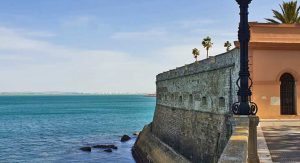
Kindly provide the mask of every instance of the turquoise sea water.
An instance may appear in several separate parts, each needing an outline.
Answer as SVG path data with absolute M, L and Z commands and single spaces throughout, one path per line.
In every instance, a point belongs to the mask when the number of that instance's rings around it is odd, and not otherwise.
M 52 162 L 112 162 L 129 163 L 134 161 L 131 155 L 131 148 L 136 138 L 124 143 L 119 142 L 121 135 L 126 134 L 132 136 L 133 132 L 141 130 L 145 124 L 151 122 L 153 116 L 155 104 L 155 98 L 136 95 L 119 95 L 117 96 L 0 96 L 0 162 L 35 162 L 39 163 Z M 103 149 L 92 149 L 91 153 L 80 151 L 79 147 L 106 143 L 118 145 L 118 149 L 110 153 L 103 152 Z

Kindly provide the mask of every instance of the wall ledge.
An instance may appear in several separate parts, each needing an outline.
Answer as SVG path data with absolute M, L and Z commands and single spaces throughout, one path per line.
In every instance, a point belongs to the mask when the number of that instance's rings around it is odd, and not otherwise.
M 234 116 L 233 131 L 232 135 L 229 140 L 218 162 L 219 163 L 248 163 L 246 162 L 254 163 L 259 162 L 256 145 L 257 143 L 256 134 L 256 128 L 260 119 L 256 116 Z
M 175 69 L 170 70 L 166 72 L 161 73 L 156 76 L 156 81 L 162 81 L 179 78 L 186 76 L 193 75 L 206 72 L 213 71 L 219 69 L 230 67 L 234 67 L 239 55 L 239 49 L 235 48 L 228 52 L 223 53 L 215 56 L 212 56 L 209 58 L 199 61 L 180 67 L 178 67 Z

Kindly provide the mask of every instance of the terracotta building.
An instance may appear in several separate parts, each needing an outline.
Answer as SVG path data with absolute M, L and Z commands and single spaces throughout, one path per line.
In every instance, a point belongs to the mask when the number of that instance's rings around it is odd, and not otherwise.
M 249 65 L 252 81 L 253 79 L 253 94 L 252 99 L 259 107 L 258 115 L 262 118 L 300 118 L 300 62 L 300 25 L 286 24 L 267 24 L 252 22 L 254 23 L 249 23 L 250 27 L 251 36 L 249 48 Z

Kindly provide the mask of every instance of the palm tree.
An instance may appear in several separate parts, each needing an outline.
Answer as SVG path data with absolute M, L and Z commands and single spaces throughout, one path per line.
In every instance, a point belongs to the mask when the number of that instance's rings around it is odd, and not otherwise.
M 228 41 L 227 40 L 224 44 L 224 48 L 225 47 L 227 52 L 231 49 L 229 48 L 233 45 Z
M 195 47 L 192 51 L 192 53 L 196 61 L 197 61 L 197 58 L 200 54 L 199 50 L 196 48 Z
M 212 44 L 211 39 L 208 35 L 207 37 L 203 39 L 202 44 L 205 49 L 206 49 L 207 53 L 207 59 L 208 57 L 208 52 L 211 47 L 212 47 L 213 43 Z
M 281 5 L 279 5 L 282 13 L 278 12 L 280 11 L 272 10 L 274 15 L 273 17 L 276 19 L 265 19 L 269 22 L 267 23 L 272 23 L 281 24 L 279 23 L 288 24 L 300 24 L 300 15 L 299 17 L 300 6 L 297 6 L 297 1 L 292 1 L 288 2 L 283 2 L 283 4 Z

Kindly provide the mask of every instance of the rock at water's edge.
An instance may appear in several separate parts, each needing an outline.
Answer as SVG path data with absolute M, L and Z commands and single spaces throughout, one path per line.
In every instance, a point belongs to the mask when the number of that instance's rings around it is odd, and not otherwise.
M 109 144 L 111 145 L 94 145 L 93 148 L 107 148 L 118 149 L 118 147 L 114 145 L 113 145 Z
M 110 152 L 108 153 L 112 152 L 112 149 L 111 148 L 103 150 L 106 152 Z
M 131 139 L 132 138 L 127 135 L 123 135 L 121 139 L 121 142 L 123 142 L 127 141 Z
M 133 134 L 134 136 L 138 136 L 140 132 L 134 132 Z
M 91 152 L 91 147 L 81 147 L 80 150 L 87 152 Z

